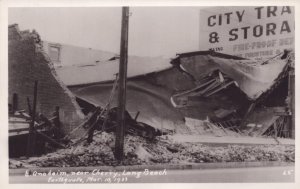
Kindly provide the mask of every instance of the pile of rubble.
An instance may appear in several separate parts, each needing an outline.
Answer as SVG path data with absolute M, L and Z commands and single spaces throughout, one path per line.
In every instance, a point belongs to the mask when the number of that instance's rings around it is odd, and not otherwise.
M 164 139 L 162 137 L 154 141 L 150 141 L 138 136 L 126 135 L 124 148 L 125 152 L 125 160 L 120 164 L 124 165 L 157 164 L 167 163 L 176 164 L 196 163 L 217 162 L 232 162 L 255 161 L 274 161 L 293 162 L 295 154 L 295 146 L 289 145 L 258 145 L 254 146 L 250 145 L 209 146 L 198 143 L 175 143 L 170 140 Z M 33 157 L 23 161 L 23 163 L 28 165 L 42 167 L 67 167 L 90 166 L 102 166 L 100 165 L 113 166 L 120 165 L 115 159 L 114 154 L 115 136 L 110 133 L 103 132 L 96 134 L 93 142 L 89 144 L 83 143 L 66 149 L 62 149 L 52 153 L 39 157 Z

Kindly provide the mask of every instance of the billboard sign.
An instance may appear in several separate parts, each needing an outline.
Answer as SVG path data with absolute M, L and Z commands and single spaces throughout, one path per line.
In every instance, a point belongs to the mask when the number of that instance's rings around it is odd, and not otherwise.
M 286 49 L 294 49 L 295 37 L 295 26 L 294 7 L 286 6 L 266 6 L 268 7 L 260 6 L 251 6 L 241 7 L 236 6 L 232 7 L 216 7 L 201 9 L 200 12 L 200 50 L 212 50 L 223 53 L 235 55 L 251 59 L 259 59 L 272 57 Z

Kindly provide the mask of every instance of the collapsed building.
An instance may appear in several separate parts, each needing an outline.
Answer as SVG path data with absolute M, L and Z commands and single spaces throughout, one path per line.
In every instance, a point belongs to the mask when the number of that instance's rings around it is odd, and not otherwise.
M 8 77 L 9 85 L 8 89 L 9 113 L 9 147 L 10 155 L 24 154 L 26 150 L 27 139 L 29 131 L 30 114 L 33 108 L 34 90 L 35 81 L 38 81 L 37 88 L 36 111 L 43 117 L 50 119 L 54 117 L 54 112 L 58 109 L 57 115 L 59 124 L 61 124 L 61 129 L 63 133 L 68 133 L 83 120 L 84 115 L 76 102 L 75 97 L 68 89 L 58 78 L 51 60 L 45 54 L 41 46 L 41 42 L 37 33 L 35 32 L 19 31 L 17 24 L 9 26 L 8 47 L 8 62 Z
M 178 55 L 171 63 L 172 67 L 156 72 L 136 76 L 128 79 L 127 106 L 128 111 L 134 116 L 139 111 L 138 120 L 154 127 L 170 129 L 177 133 L 194 134 L 200 134 L 207 123 L 212 124 L 223 130 L 225 135 L 232 131 L 244 135 L 260 136 L 265 134 L 270 127 L 279 124 L 277 129 L 280 129 L 277 136 L 284 137 L 293 137 L 294 130 L 289 123 L 291 117 L 291 107 L 293 104 L 288 97 L 288 83 L 290 83 L 289 72 L 292 61 L 287 52 L 265 62 L 259 62 L 209 51 L 203 51 L 201 52 L 187 53 Z M 82 84 L 76 85 L 69 85 L 70 90 L 80 99 L 93 104 L 103 106 L 108 101 L 113 82 L 108 81 L 87 85 Z M 89 73 L 96 68 L 89 68 Z M 58 71 L 61 75 L 66 73 Z M 112 102 L 116 105 L 116 99 Z M 84 77 L 80 81 L 84 81 Z M 80 68 L 77 68 L 79 73 Z
M 133 124 L 140 123 L 145 128 L 154 128 L 162 131 L 167 130 L 169 134 L 174 133 L 193 135 L 238 136 L 266 136 L 290 138 L 294 138 L 294 81 L 293 70 L 294 60 L 293 53 L 288 51 L 266 61 L 255 61 L 211 51 L 201 51 L 179 54 L 172 60 L 162 58 L 140 57 L 132 56 L 128 57 L 127 106 L 128 116 L 135 119 Z M 108 114 L 100 114 L 104 108 L 110 110 L 117 106 L 117 99 L 115 93 L 116 74 L 118 71 L 119 57 L 113 53 L 104 52 L 96 52 L 82 48 L 77 48 L 56 43 L 43 42 L 35 31 L 19 31 L 17 25 L 11 25 L 9 29 L 9 95 L 11 107 L 9 130 L 10 134 L 10 152 L 14 152 L 15 145 L 19 145 L 16 138 L 28 134 L 28 128 L 23 125 L 21 129 L 20 122 L 16 117 L 23 118 L 22 122 L 28 125 L 28 120 L 33 115 L 25 116 L 24 109 L 30 111 L 29 105 L 33 98 L 33 90 L 34 82 L 38 80 L 37 112 L 43 115 L 52 122 L 51 117 L 54 110 L 59 106 L 59 123 L 64 133 L 74 138 L 84 136 L 88 129 L 83 127 L 96 115 L 107 116 Z M 92 124 L 97 124 L 101 127 L 97 121 Z M 23 141 L 28 139 L 23 136 Z
M 290 98 L 292 89 L 287 87 L 292 87 L 291 79 L 289 75 L 293 62 L 290 52 L 286 51 L 268 60 L 262 61 L 254 61 L 213 52 L 199 52 L 180 54 L 172 63 L 190 77 L 195 83 L 195 87 L 176 94 L 172 96 L 172 101 L 178 108 L 189 106 L 193 107 L 188 111 L 188 117 L 192 113 L 189 111 L 198 112 L 196 116 L 203 115 L 197 119 L 203 119 L 206 115 L 212 123 L 222 128 L 229 128 L 243 134 L 254 136 L 269 135 L 266 131 L 272 126 L 275 128 L 276 137 L 294 137 L 294 130 L 288 122 L 292 117 L 290 112 L 294 104 Z M 205 106 L 204 110 L 200 108 Z M 279 124 L 278 121 L 284 123 Z M 277 132 L 280 126 L 280 131 Z

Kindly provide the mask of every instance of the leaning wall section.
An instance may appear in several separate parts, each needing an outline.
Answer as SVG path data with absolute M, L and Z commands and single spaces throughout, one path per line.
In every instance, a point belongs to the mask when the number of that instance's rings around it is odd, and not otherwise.
M 8 73 L 9 77 L 9 103 L 12 103 L 12 98 L 14 93 L 18 94 L 18 109 L 22 109 L 28 111 L 27 97 L 29 98 L 32 105 L 33 97 L 34 80 L 38 81 L 37 112 L 43 114 L 49 118 L 52 117 L 56 106 L 60 106 L 60 118 L 64 132 L 67 133 L 80 124 L 84 117 L 84 116 L 73 95 L 67 88 L 58 78 L 56 74 L 52 63 L 45 53 L 42 50 L 41 43 L 39 43 L 39 38 L 36 33 L 27 31 L 23 32 L 19 31 L 17 25 L 13 25 L 9 27 L 9 43 L 8 47 L 9 55 Z

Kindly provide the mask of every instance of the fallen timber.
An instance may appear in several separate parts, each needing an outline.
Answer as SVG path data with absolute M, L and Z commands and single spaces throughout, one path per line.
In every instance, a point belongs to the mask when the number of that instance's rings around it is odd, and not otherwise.
M 38 93 L 37 88 L 38 81 L 34 81 L 34 86 L 33 105 L 31 105 L 29 97 L 26 98 L 28 107 L 28 115 L 25 110 L 18 110 L 18 95 L 16 94 L 13 95 L 13 101 L 11 106 L 8 107 L 13 107 L 9 111 L 9 151 L 10 157 L 26 155 L 28 158 L 35 155 L 45 153 L 45 146 L 46 142 L 50 144 L 55 147 L 66 148 L 66 146 L 62 143 L 61 139 L 63 135 L 60 124 L 59 112 L 59 108 L 57 105 L 52 117 L 48 119 L 47 117 L 40 113 L 36 113 L 36 101 Z
M 103 132 L 103 131 L 110 132 L 116 132 L 117 122 L 117 113 L 118 107 L 111 108 L 111 104 L 114 97 L 117 86 L 118 79 L 118 75 L 117 75 L 114 83 L 107 103 L 103 108 L 99 107 L 94 107 L 94 110 L 90 110 L 88 117 L 85 121 L 72 131 L 71 131 L 67 137 L 80 127 L 84 127 L 86 130 L 80 139 L 76 141 L 75 145 L 83 141 L 87 134 L 88 136 L 86 139 L 89 144 L 93 141 L 94 131 L 97 130 Z M 165 133 L 161 130 L 141 122 L 136 122 L 139 115 L 139 112 L 136 113 L 134 120 L 126 110 L 125 112 L 125 132 L 133 135 L 137 135 L 153 140 L 156 136 L 160 136 L 164 133 L 165 134 L 167 130 L 165 130 Z
M 117 116 L 117 108 L 112 108 L 110 109 L 102 112 L 100 107 L 96 107 L 94 111 L 90 114 L 89 118 L 85 121 L 80 126 L 84 127 L 87 129 L 85 133 L 83 135 L 75 144 L 83 141 L 86 139 L 88 143 L 91 143 L 93 140 L 94 133 L 96 130 L 101 132 L 105 131 L 106 132 L 115 132 L 115 131 L 117 124 L 116 118 Z M 130 116 L 130 114 L 126 111 L 125 115 L 126 125 L 126 133 L 133 135 L 137 135 L 143 137 L 153 140 L 156 136 L 161 136 L 162 134 L 166 134 L 166 131 L 164 132 L 160 130 L 143 123 L 139 122 L 138 122 Z M 87 138 L 86 137 L 85 139 L 86 135 L 88 135 Z M 105 112 L 107 111 L 108 113 Z

